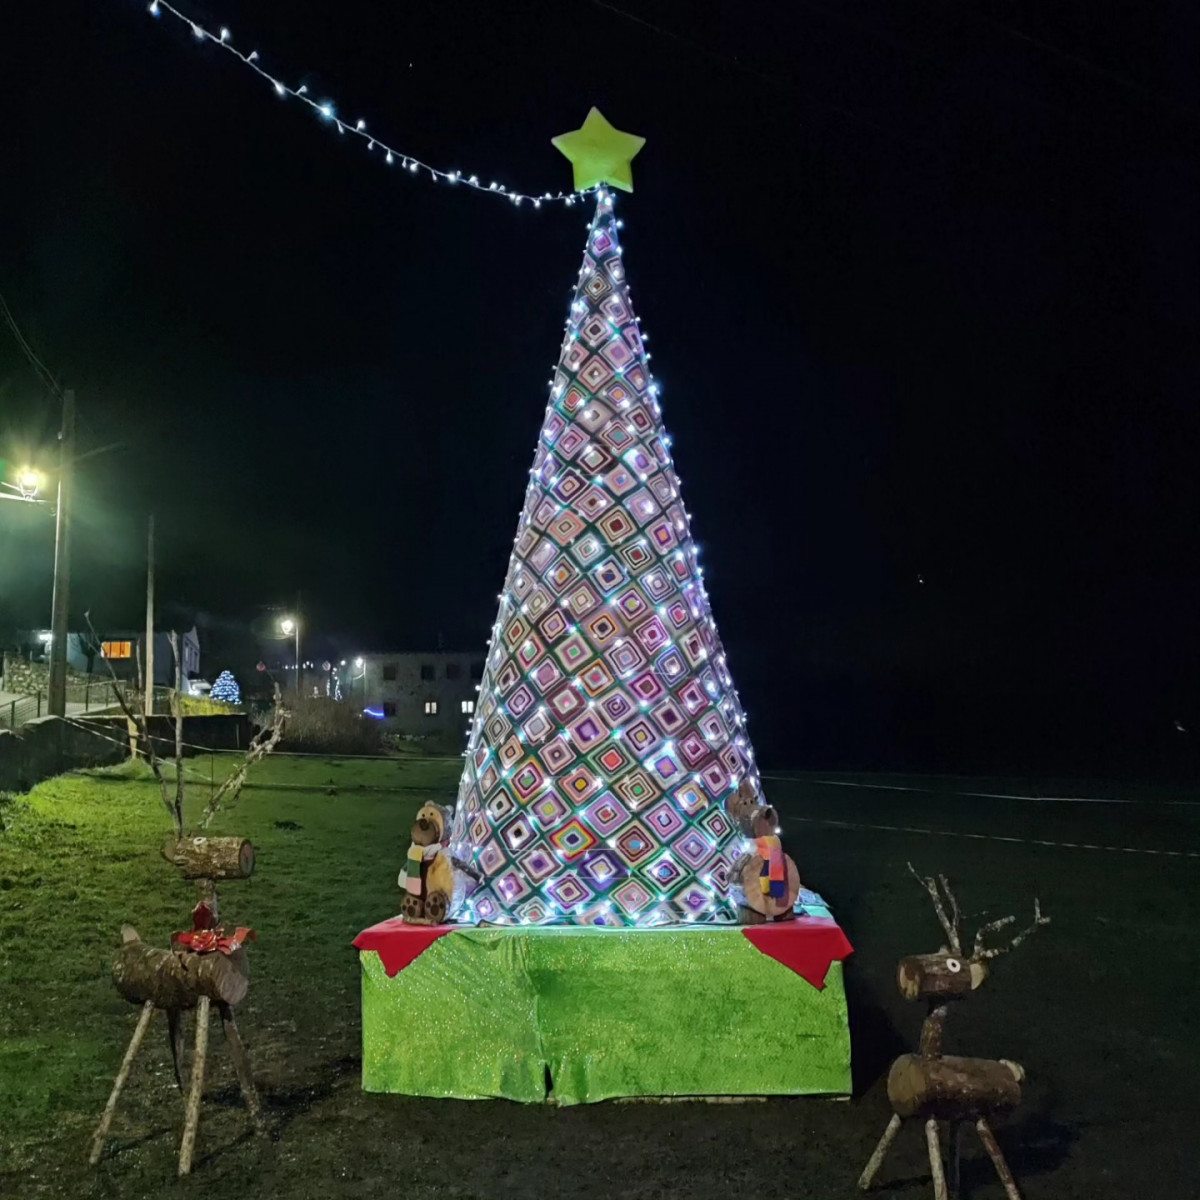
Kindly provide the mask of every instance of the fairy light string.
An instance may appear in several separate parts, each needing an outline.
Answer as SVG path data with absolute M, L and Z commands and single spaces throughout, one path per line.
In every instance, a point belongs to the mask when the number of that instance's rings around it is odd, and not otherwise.
M 154 17 L 169 16 L 189 27 L 197 42 L 207 42 L 228 53 L 271 85 L 277 97 L 297 99 L 336 128 L 340 134 L 353 136 L 362 140 L 370 152 L 378 151 L 384 163 L 419 177 L 424 175 L 434 182 L 441 181 L 503 198 L 515 206 L 528 205 L 536 210 L 546 204 L 573 205 L 595 189 L 535 194 L 514 191 L 495 181 L 484 182 L 478 175 L 437 168 L 412 155 L 397 149 L 368 131 L 365 120 L 346 121 L 339 116 L 333 101 L 312 99 L 306 85 L 292 87 L 263 67 L 258 51 L 243 52 L 234 44 L 230 30 L 223 25 L 213 32 L 165 0 L 150 0 L 147 11 Z

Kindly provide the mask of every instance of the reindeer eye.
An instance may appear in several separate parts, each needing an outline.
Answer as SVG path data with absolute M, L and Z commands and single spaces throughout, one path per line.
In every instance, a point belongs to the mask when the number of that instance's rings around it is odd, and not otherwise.
M 954 958 L 947 958 L 945 962 L 946 969 L 952 973 L 956 973 L 960 972 L 962 965 L 958 959 Z

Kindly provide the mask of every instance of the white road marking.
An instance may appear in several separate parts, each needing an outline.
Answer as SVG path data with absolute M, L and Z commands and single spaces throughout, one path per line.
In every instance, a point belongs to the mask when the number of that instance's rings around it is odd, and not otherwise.
M 874 790 L 884 790 L 935 795 L 951 795 L 978 798 L 994 798 L 1049 803 L 1125 804 L 1136 804 L 1184 806 L 1200 806 L 1200 801 L 1176 800 L 1148 800 L 1142 801 L 1112 798 L 1059 797 L 953 791 L 942 791 L 937 789 L 829 779 L 813 779 L 784 776 L 761 775 L 761 778 L 775 782 L 798 783 L 809 782 L 825 786 L 835 786 Z
M 849 822 L 830 819 L 797 817 L 789 814 L 786 820 L 851 829 L 886 831 L 934 836 L 957 837 L 1059 848 L 1076 848 L 1102 851 L 1200 859 L 1200 852 L 1195 852 L 1084 844 L 935 829 Z

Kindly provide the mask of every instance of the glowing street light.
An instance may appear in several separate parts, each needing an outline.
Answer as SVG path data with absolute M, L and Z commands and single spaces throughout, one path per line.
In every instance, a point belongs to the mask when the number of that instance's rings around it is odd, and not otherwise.
M 26 467 L 19 472 L 17 478 L 17 487 L 23 499 L 31 500 L 36 496 L 42 485 L 43 478 L 40 472 L 31 467 Z
M 297 696 L 300 694 L 301 678 L 301 637 L 299 616 L 295 617 L 283 617 L 279 623 L 279 629 L 284 637 L 291 637 L 294 633 L 295 643 L 295 663 Z

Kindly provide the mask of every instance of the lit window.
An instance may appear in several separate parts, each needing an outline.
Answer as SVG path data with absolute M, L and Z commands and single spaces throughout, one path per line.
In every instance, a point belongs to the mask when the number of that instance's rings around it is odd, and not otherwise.
M 424 710 L 426 715 L 437 715 L 438 711 L 438 702 L 435 700 L 427 700 L 424 705 Z
M 106 641 L 101 644 L 101 655 L 107 659 L 127 659 L 132 657 L 132 641 Z
M 461 710 L 463 714 L 473 714 L 475 710 L 475 701 L 472 699 L 466 699 L 461 702 Z

